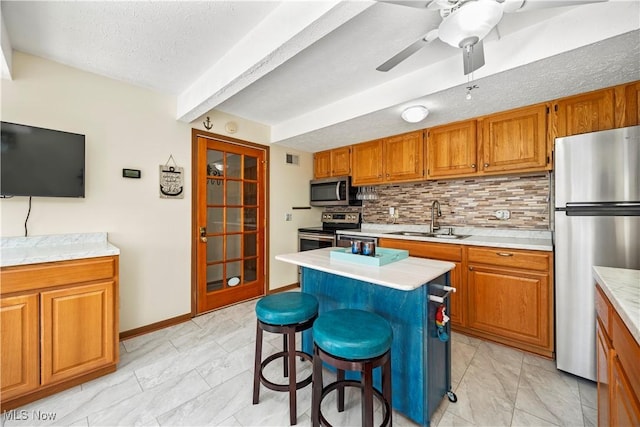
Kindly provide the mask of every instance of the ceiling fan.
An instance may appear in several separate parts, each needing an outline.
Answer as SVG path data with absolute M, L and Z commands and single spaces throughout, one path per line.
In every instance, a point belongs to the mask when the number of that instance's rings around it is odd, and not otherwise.
M 443 19 L 438 28 L 433 29 L 420 39 L 413 43 L 375 69 L 384 72 L 388 71 L 428 44 L 438 39 L 454 47 L 462 49 L 464 70 L 465 75 L 469 74 L 483 66 L 485 62 L 484 57 L 483 40 L 500 21 L 504 13 L 508 13 L 567 6 L 571 6 L 608 1 L 609 0 L 431 0 L 426 2 L 422 1 L 395 1 L 391 0 L 384 2 L 430 10 L 439 10 Z

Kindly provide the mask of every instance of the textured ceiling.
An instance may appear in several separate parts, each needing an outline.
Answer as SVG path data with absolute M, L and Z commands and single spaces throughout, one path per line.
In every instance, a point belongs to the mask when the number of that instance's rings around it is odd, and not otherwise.
M 44 2 L 3 0 L 0 4 L 3 24 L 2 52 L 10 67 L 10 54 L 5 47 L 9 39 L 13 49 L 175 96 L 177 100 L 176 119 L 193 122 L 214 109 L 271 126 L 272 142 L 308 151 L 317 151 L 463 119 L 640 79 L 640 0 L 620 0 L 507 14 L 485 40 L 486 65 L 474 73 L 473 100 L 464 100 L 468 78 L 463 75 L 461 51 L 436 40 L 387 73 L 377 72 L 376 67 L 438 25 L 441 19 L 438 12 L 370 1 L 256 1 Z M 409 125 L 398 117 L 403 108 L 416 102 L 426 105 L 432 112 L 422 123 Z

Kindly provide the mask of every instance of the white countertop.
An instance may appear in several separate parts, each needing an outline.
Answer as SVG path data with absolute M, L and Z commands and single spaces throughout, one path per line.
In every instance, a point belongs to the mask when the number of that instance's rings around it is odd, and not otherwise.
M 638 343 L 640 344 L 640 270 L 635 270 L 597 266 L 593 266 L 593 275 L 596 281 L 600 286 L 627 327 Z
M 106 231 L 98 233 L 84 233 L 22 237 L 0 237 L 0 267 L 22 265 L 97 257 L 119 255 L 119 249 L 108 242 Z
M 400 231 L 429 232 L 427 225 L 369 224 L 363 223 L 360 233 L 348 230 L 340 230 L 336 233 L 358 236 L 368 236 L 372 237 L 431 242 L 462 245 L 495 247 L 504 248 L 549 251 L 553 250 L 551 231 L 523 230 L 496 229 L 486 228 L 454 227 L 454 234 L 470 236 L 463 239 L 447 239 L 432 237 L 408 236 L 398 235 L 389 233 Z
M 411 291 L 453 269 L 456 265 L 450 262 L 411 257 L 379 267 L 375 267 L 338 260 L 330 258 L 330 253 L 334 248 L 325 248 L 315 250 L 286 254 L 276 255 L 275 259 L 285 262 L 349 278 L 406 291 Z

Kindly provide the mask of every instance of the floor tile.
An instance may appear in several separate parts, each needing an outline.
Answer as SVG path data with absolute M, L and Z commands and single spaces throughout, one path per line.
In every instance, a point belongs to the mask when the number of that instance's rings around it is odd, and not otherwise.
M 289 426 L 288 394 L 261 388 L 259 405 L 252 405 L 253 370 L 255 343 L 255 306 L 257 299 L 198 316 L 190 321 L 120 342 L 120 362 L 116 372 L 18 408 L 29 412 L 56 413 L 56 421 L 41 422 L 31 419 L 28 425 L 61 425 L 90 427 L 106 425 L 127 426 L 139 425 L 238 426 Z M 511 426 L 597 425 L 597 396 L 595 383 L 558 371 L 554 361 L 480 339 L 453 332 L 451 336 L 452 354 L 452 386 L 458 397 L 458 403 L 451 403 L 444 397 L 430 422 L 435 426 Z M 360 425 L 360 391 L 348 387 L 345 413 L 337 413 L 334 392 L 323 401 L 323 412 L 338 426 Z M 298 425 L 310 425 L 311 385 L 297 391 Z M 263 358 L 282 349 L 282 335 L 265 333 L 263 341 Z M 277 360 L 265 369 L 265 376 L 275 382 L 284 382 L 281 360 Z M 417 426 L 412 420 L 394 411 L 394 425 L 401 427 Z M 301 379 L 310 373 L 311 365 L 297 361 L 297 378 Z M 382 417 L 382 406 L 376 400 L 374 413 L 378 422 Z M 27 425 L 4 417 L 1 426 Z M 325 385 L 335 379 L 335 374 L 325 370 Z M 295 342 L 300 347 L 300 333 Z
M 557 426 L 557 424 L 553 424 L 535 416 L 523 411 L 516 408 L 514 412 L 512 421 L 511 426 L 526 427 L 536 427 L 553 426 Z
M 194 369 L 184 376 L 165 381 L 157 386 L 136 395 L 117 405 L 113 405 L 88 417 L 90 426 L 121 426 L 144 425 L 157 425 L 156 417 L 170 409 L 178 407 L 184 403 L 210 390 L 210 388 Z
M 141 388 L 133 375 L 118 375 L 118 382 L 112 382 L 106 387 L 93 386 L 83 390 L 80 386 L 55 394 L 22 407 L 31 416 L 26 425 L 34 426 L 43 425 L 64 425 L 71 424 L 80 419 L 86 417 L 91 413 L 121 402 L 141 392 Z M 41 421 L 33 417 L 33 413 L 48 413 L 55 414 L 54 422 L 50 421 Z M 18 425 L 25 426 L 24 422 L 20 423 L 6 422 L 6 426 Z
M 218 425 L 250 405 L 252 401 L 252 376 L 250 372 L 246 371 L 239 375 L 203 393 L 164 413 L 156 418 L 161 426 L 205 426 Z
M 597 409 L 597 383 L 592 381 L 580 378 L 577 378 L 581 401 L 582 405 L 587 407 Z
M 478 425 L 470 422 L 469 421 L 458 416 L 449 411 L 445 411 L 442 417 L 439 421 L 437 425 L 439 427 L 465 427 Z
M 135 374 L 143 389 L 149 389 L 168 380 L 179 377 L 199 366 L 207 363 L 211 360 L 224 360 L 229 354 L 216 343 L 213 342 L 194 347 L 190 351 L 182 352 L 178 358 L 173 354 L 161 357 L 145 366 L 135 370 Z
M 542 369 L 536 369 L 533 365 L 524 364 L 516 404 L 517 408 L 529 413 L 549 422 L 560 425 L 583 426 L 583 416 L 578 383 L 574 376 L 559 371 L 553 372 Z

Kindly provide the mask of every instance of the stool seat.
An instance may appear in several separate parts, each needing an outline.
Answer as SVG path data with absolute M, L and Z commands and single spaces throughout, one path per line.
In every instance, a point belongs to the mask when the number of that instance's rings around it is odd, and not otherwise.
M 392 329 L 388 321 L 375 313 L 354 309 L 340 309 L 327 312 L 318 317 L 314 323 L 312 330 L 315 343 L 323 350 L 332 355 L 340 358 L 352 360 L 369 359 L 377 357 L 388 351 L 391 347 L 393 334 Z
M 257 318 L 262 322 L 273 325 L 292 325 L 303 322 L 315 316 L 318 311 L 318 302 L 316 298 L 311 295 L 300 292 L 286 292 L 266 296 L 259 300 L 255 308 Z

